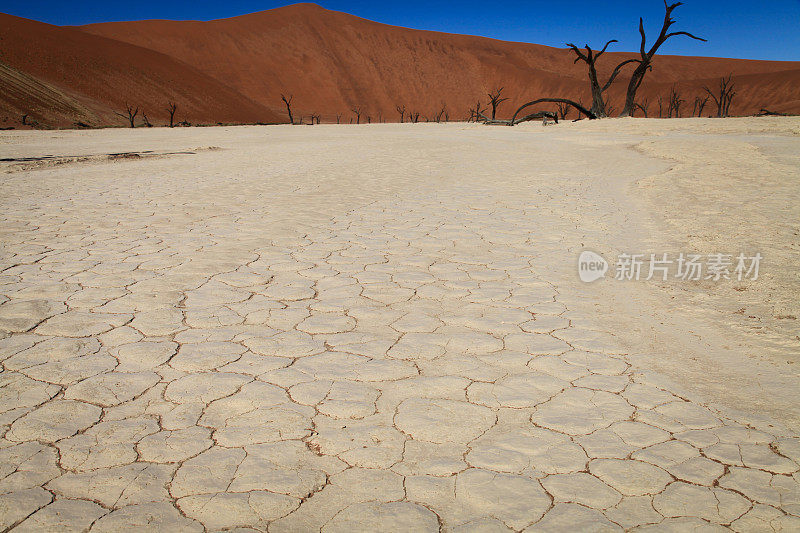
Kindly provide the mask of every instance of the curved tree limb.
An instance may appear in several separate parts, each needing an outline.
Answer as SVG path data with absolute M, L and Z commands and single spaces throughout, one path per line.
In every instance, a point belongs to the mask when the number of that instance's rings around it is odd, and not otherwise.
M 610 76 L 606 84 L 602 87 L 601 91 L 604 92 L 609 88 L 615 79 L 619 74 L 622 68 L 629 63 L 640 62 L 640 59 L 629 59 L 621 62 L 614 70 Z
M 683 35 L 687 36 L 693 39 L 698 40 L 703 42 L 707 42 L 707 39 L 701 38 L 694 35 L 688 32 L 684 31 L 681 31 L 677 32 L 673 32 L 666 35 L 666 39 L 674 36 Z
M 605 45 L 595 56 L 595 60 L 599 59 L 599 58 L 602 54 L 606 52 L 606 50 L 610 44 L 618 42 L 618 40 L 614 39 L 608 41 Z
M 522 110 L 533 105 L 546 102 L 555 103 L 563 103 L 573 107 L 590 119 L 596 119 L 597 117 L 594 113 L 581 105 L 571 100 L 562 98 L 542 98 L 527 103 L 519 107 L 512 117 L 511 122 L 515 122 L 517 117 Z

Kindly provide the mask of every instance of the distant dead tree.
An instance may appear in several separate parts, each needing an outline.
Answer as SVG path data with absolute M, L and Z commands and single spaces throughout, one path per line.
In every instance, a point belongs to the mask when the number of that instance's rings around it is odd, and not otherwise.
M 492 113 L 491 118 L 494 120 L 496 117 L 496 111 L 500 104 L 510 98 L 501 98 L 501 94 L 505 87 L 500 87 L 491 92 L 487 93 L 490 100 L 490 104 L 492 108 Z
M 442 104 L 442 108 L 437 112 L 434 119 L 436 123 L 441 123 L 443 119 L 444 120 L 447 121 L 446 117 L 447 115 L 447 111 L 446 104 Z
M 679 2 L 670 5 L 664 0 L 665 10 L 666 10 L 662 28 L 657 38 L 649 50 L 646 50 L 646 37 L 642 18 L 640 18 L 639 31 L 641 36 L 640 53 L 641 58 L 638 60 L 638 64 L 632 74 L 627 88 L 625 104 L 620 116 L 629 116 L 633 113 L 636 102 L 636 94 L 643 81 L 645 74 L 652 69 L 653 58 L 660 47 L 670 38 L 675 36 L 684 35 L 696 40 L 706 42 L 706 40 L 695 36 L 685 31 L 669 32 L 670 27 L 676 22 L 672 17 L 672 13 L 675 9 L 683 4 Z
M 29 115 L 27 114 L 23 114 L 21 118 L 21 122 L 23 125 L 27 125 L 27 119 Z
M 337 113 L 336 116 L 336 124 L 340 124 L 341 122 L 341 113 Z
M 320 124 L 320 120 L 321 116 L 320 114 L 315 114 L 315 113 L 310 115 L 311 119 L 311 125 L 318 124 Z
M 681 97 L 675 86 L 673 85 L 670 90 L 669 96 L 668 109 L 668 118 L 672 118 L 674 113 L 675 118 L 680 118 L 680 109 L 682 105 L 685 101 Z
M 142 111 L 143 122 L 145 126 L 149 128 L 153 127 L 144 111 Z
M 419 112 L 415 112 L 409 111 L 408 114 L 409 122 L 414 123 L 418 123 L 419 121 L 420 114 Z
M 604 101 L 604 107 L 606 112 L 610 115 L 615 111 L 615 107 L 612 103 L 611 105 L 610 99 Z
M 123 115 L 123 113 L 115 112 L 115 114 L 125 119 L 129 122 L 130 128 L 135 128 L 135 119 L 139 112 L 139 108 L 138 106 L 134 109 L 132 105 L 125 103 L 126 111 Z
M 636 108 L 640 109 L 643 113 L 644 114 L 644 118 L 648 118 L 649 99 L 644 99 L 637 103 Z
M 607 117 L 612 112 L 606 110 L 603 94 L 611 85 L 625 65 L 640 61 L 637 59 L 631 59 L 625 60 L 618 64 L 612 72 L 605 84 L 601 88 L 596 68 L 596 62 L 606 51 L 609 45 L 618 41 L 614 39 L 607 42 L 603 48 L 599 51 L 594 51 L 587 43 L 585 46 L 586 52 L 581 51 L 574 43 L 565 43 L 576 55 L 574 62 L 582 61 L 587 63 L 590 88 L 592 96 L 592 104 L 591 111 L 599 118 Z
M 470 115 L 468 121 L 469 122 L 473 121 L 477 122 L 481 120 L 480 117 L 484 114 L 485 110 L 482 106 L 481 102 L 477 101 L 476 106 L 469 109 Z
M 290 124 L 294 124 L 294 120 L 291 107 L 293 98 L 293 95 L 289 95 L 288 99 L 284 94 L 281 94 L 281 99 L 286 106 Z
M 559 116 L 562 120 L 566 120 L 566 116 L 569 111 L 570 107 L 566 104 L 562 102 L 557 102 L 557 111 Z
M 760 110 L 755 116 L 761 117 L 762 116 L 790 116 L 790 114 L 789 113 L 777 112 L 769 110 L 765 108 L 761 108 Z
M 579 114 L 583 114 L 590 119 L 594 119 L 598 118 L 591 110 L 587 109 L 580 104 L 568 99 L 558 98 L 541 98 L 527 103 L 518 108 L 510 120 L 506 121 L 501 121 L 493 120 L 492 123 L 501 123 L 513 126 L 514 125 L 527 120 L 531 120 L 535 118 L 549 118 L 557 122 L 558 116 L 553 113 L 545 111 L 535 113 L 517 118 L 523 110 L 529 107 L 542 103 L 564 103 L 576 109 Z M 482 117 L 487 121 L 491 120 L 486 117 Z
M 350 110 L 355 114 L 356 118 L 356 124 L 360 124 L 360 119 L 362 111 L 360 106 L 355 106 Z
M 368 115 L 367 118 L 367 123 L 370 124 L 371 124 L 371 116 Z
M 404 121 L 405 116 L 406 112 L 406 106 L 404 105 L 398 105 L 396 106 L 396 110 L 400 115 L 400 123 L 403 123 Z
M 709 88 L 704 86 L 703 88 L 713 100 L 717 106 L 717 117 L 720 118 L 728 117 L 732 100 L 736 94 L 735 90 L 735 85 L 732 81 L 732 73 L 727 78 L 723 77 L 720 79 L 719 86 L 719 91 L 718 95 L 713 93 Z
M 177 108 L 177 104 L 174 102 L 170 101 L 168 104 L 167 110 L 169 114 L 170 118 L 169 127 L 172 128 L 174 127 L 174 118 Z
M 701 117 L 704 109 L 709 99 L 709 96 L 702 97 L 700 96 L 696 96 L 694 102 L 692 116 Z

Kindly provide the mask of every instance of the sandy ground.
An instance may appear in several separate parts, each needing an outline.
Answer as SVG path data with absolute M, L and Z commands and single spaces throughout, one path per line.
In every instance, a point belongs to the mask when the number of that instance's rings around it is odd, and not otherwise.
M 800 529 L 800 347 L 798 258 L 800 242 L 800 119 L 613 120 L 510 128 L 458 124 L 11 132 L 0 134 L 0 158 L 56 156 L 45 161 L 0 161 L 0 425 L 0 530 L 120 529 L 207 530 L 242 527 L 273 531 L 406 531 L 609 530 L 629 529 L 770 531 Z M 763 254 L 759 280 L 616 281 L 613 262 L 620 253 L 681 253 Z M 577 257 L 586 248 L 612 262 L 607 278 L 590 284 L 578 280 Z M 114 152 L 147 152 L 138 157 L 107 157 Z

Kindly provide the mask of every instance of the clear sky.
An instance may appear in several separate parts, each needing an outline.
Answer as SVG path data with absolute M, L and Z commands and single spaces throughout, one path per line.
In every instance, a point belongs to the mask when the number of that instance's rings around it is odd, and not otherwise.
M 587 43 L 596 48 L 613 37 L 620 41 L 613 50 L 632 51 L 638 49 L 638 17 L 643 15 L 649 36 L 659 30 L 664 12 L 663 0 L 575 0 L 568 2 L 555 1 L 519 0 L 492 2 L 468 0 L 456 3 L 416 0 L 397 2 L 382 0 L 317 0 L 320 5 L 380 22 L 414 28 L 475 35 L 562 47 L 564 42 Z M 710 41 L 705 43 L 679 37 L 669 41 L 660 51 L 665 54 L 714 56 L 756 59 L 800 60 L 800 0 L 687 0 L 676 11 L 676 29 L 689 31 Z M 0 11 L 59 25 L 75 25 L 104 21 L 149 19 L 204 20 L 229 17 L 278 7 L 292 2 L 233 0 L 218 2 L 191 0 L 145 0 L 119 2 L 115 0 L 64 1 L 60 0 L 1 0 Z

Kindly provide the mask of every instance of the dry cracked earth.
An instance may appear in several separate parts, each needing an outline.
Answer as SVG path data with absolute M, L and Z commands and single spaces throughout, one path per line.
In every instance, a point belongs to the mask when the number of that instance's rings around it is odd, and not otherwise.
M 17 155 L 86 151 L 107 137 L 115 150 L 219 145 L 223 149 L 154 159 L 64 165 L 18 171 L 10 167 L 0 183 L 2 247 L 0 251 L 0 531 L 120 531 L 124 530 L 397 531 L 767 531 L 800 529 L 800 439 L 785 425 L 712 407 L 636 361 L 634 353 L 581 302 L 590 297 L 574 275 L 574 247 L 603 238 L 617 222 L 591 191 L 591 157 L 610 157 L 597 173 L 628 159 L 655 173 L 664 167 L 627 147 L 556 142 L 535 147 L 538 131 L 464 128 L 402 130 L 388 126 L 356 129 L 243 128 L 148 132 L 30 133 L 6 138 L 2 149 Z

